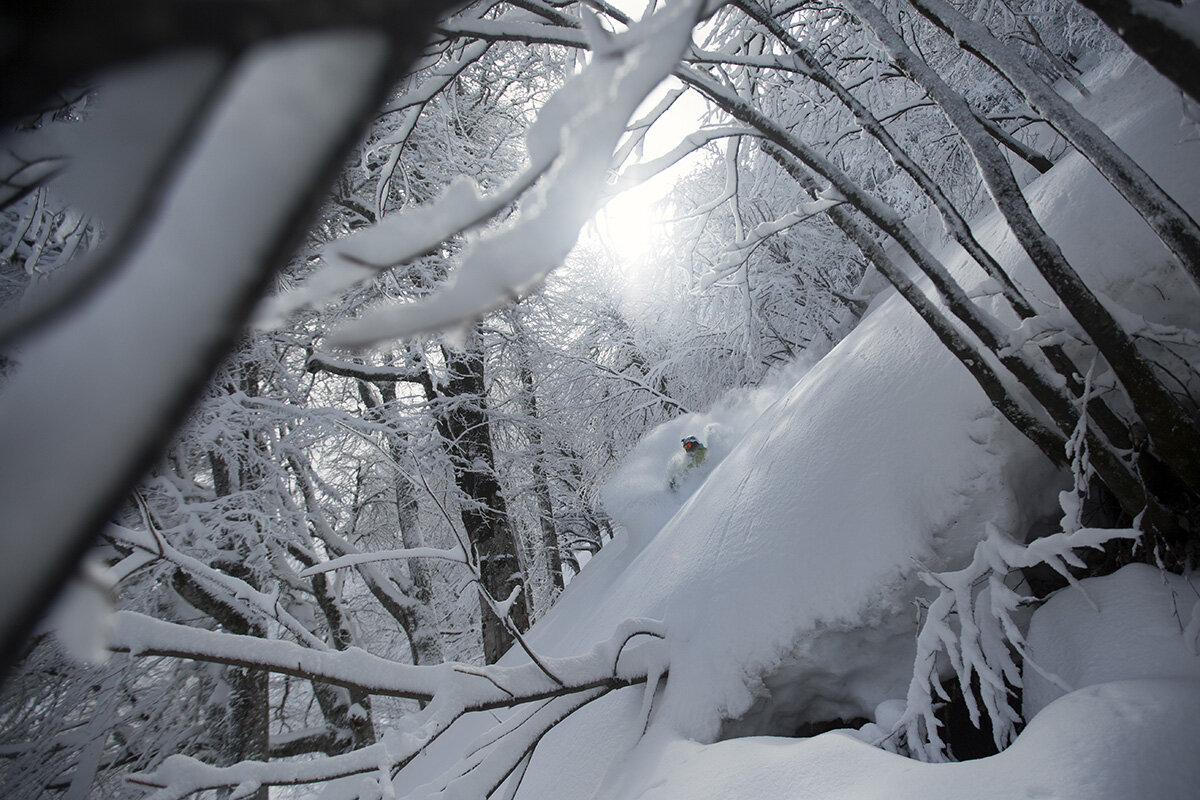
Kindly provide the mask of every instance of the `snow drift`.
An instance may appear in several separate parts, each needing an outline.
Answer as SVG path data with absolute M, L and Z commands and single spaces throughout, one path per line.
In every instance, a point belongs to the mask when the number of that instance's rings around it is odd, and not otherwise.
M 1092 800 L 1129 800 L 1133 798 L 1191 798 L 1200 784 L 1200 764 L 1195 757 L 1195 743 L 1200 735 L 1200 658 L 1195 649 L 1195 631 L 1185 637 L 1178 620 L 1196 619 L 1197 592 L 1187 581 L 1143 565 L 1130 565 L 1111 576 L 1086 580 L 1055 597 L 1032 617 L 1031 645 L 1060 676 L 1067 676 L 1077 690 L 1067 695 L 1040 678 L 1026 679 L 1037 683 L 1036 716 L 1012 746 L 994 757 L 961 763 L 929 765 L 881 751 L 843 733 L 830 733 L 810 739 L 746 738 L 704 745 L 661 734 L 649 735 L 603 796 L 651 800 L 750 797 L 758 800 L 899 798 L 1088 798 Z

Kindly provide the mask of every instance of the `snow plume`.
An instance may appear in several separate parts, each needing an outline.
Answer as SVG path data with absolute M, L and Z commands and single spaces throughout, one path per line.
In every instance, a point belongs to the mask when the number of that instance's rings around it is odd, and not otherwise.
M 816 356 L 793 363 L 773 374 L 762 385 L 731 390 L 707 411 L 685 414 L 660 425 L 644 436 L 608 479 L 601 491 L 601 499 L 607 512 L 627 532 L 638 547 L 645 544 L 684 504 L 704 482 L 714 469 L 737 445 L 756 419 L 768 408 L 787 393 L 811 366 Z M 687 436 L 696 436 L 707 448 L 704 463 L 690 470 L 685 470 L 686 458 L 680 441 Z M 677 476 L 675 489 L 671 487 L 672 476 Z

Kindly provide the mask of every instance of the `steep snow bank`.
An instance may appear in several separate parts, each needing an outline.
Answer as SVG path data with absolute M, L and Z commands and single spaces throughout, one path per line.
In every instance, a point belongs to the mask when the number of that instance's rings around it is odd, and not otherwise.
M 654 725 L 686 738 L 713 742 L 724 720 L 743 716 L 766 689 L 784 692 L 788 708 L 767 710 L 762 724 L 767 731 L 832 717 L 869 716 L 880 701 L 903 696 L 912 666 L 918 565 L 939 569 L 964 562 L 988 521 L 1019 538 L 1034 516 L 1052 508 L 1057 483 L 1047 463 L 1018 433 L 1001 421 L 971 379 L 902 301 L 886 299 L 855 331 L 747 428 L 745 435 L 666 524 L 647 540 L 619 538 L 594 559 L 530 636 L 536 648 L 565 656 L 603 638 L 625 617 L 662 618 L 670 635 L 671 678 L 655 709 Z M 539 745 L 521 791 L 525 797 L 590 798 L 606 766 L 624 758 L 635 731 L 612 710 L 618 704 L 636 708 L 636 701 L 616 696 L 581 710 L 569 728 L 553 732 Z M 614 509 L 626 525 L 646 534 L 654 493 L 643 488 L 637 502 Z M 658 493 L 663 506 L 676 502 L 665 488 Z M 663 437 L 677 447 L 679 430 Z
M 800 741 L 771 738 L 737 739 L 706 746 L 660 734 L 649 736 L 639 747 L 633 760 L 605 787 L 604 800 L 660 800 L 744 797 L 765 800 L 811 797 L 829 800 L 909 797 L 969 800 L 1052 797 L 1062 800 L 1126 800 L 1151 797 L 1167 800 L 1193 798 L 1200 783 L 1200 764 L 1193 751 L 1200 735 L 1200 659 L 1195 638 L 1200 631 L 1200 604 L 1194 582 L 1135 563 L 1107 577 L 1089 579 L 1059 592 L 1033 615 L 1027 643 L 1041 665 L 1078 689 L 1070 694 L 1033 673 L 1026 674 L 1025 716 L 1032 721 L 1011 747 L 996 756 L 958 764 L 924 764 L 880 751 L 838 732 Z

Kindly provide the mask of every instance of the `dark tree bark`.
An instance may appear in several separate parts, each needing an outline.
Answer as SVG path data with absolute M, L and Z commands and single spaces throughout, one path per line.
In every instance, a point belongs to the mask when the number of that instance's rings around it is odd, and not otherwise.
M 329 755 L 335 755 L 375 743 L 375 733 L 371 715 L 371 696 L 361 689 L 345 689 L 314 681 L 311 688 L 328 726 L 328 733 L 314 737 L 312 742 L 292 741 L 292 749 L 301 752 L 321 751 Z M 330 591 L 325 573 L 316 573 L 310 580 L 314 596 L 325 619 L 334 648 L 340 652 L 355 644 L 353 634 L 340 604 Z M 300 553 L 294 553 L 305 566 L 313 566 L 313 560 Z M 364 713 L 360 715 L 353 712 L 353 705 L 358 705 Z M 271 757 L 280 757 L 272 745 Z
M 218 765 L 229 766 L 243 760 L 265 760 L 269 754 L 269 703 L 267 671 L 238 666 L 223 666 L 218 680 L 224 683 L 228 690 L 224 698 L 209 702 L 206 709 L 209 739 L 213 747 Z M 181 597 L 198 610 L 212 618 L 228 632 L 240 635 L 266 636 L 263 629 L 211 594 L 183 571 L 175 571 L 171 585 Z M 268 790 L 264 787 L 248 796 L 251 800 L 268 800 Z
M 516 335 L 515 345 L 518 376 L 521 388 L 521 400 L 526 414 L 533 424 L 529 425 L 531 469 L 533 476 L 533 491 L 538 514 L 538 522 L 541 540 L 540 556 L 556 593 L 562 590 L 565 585 L 562 570 L 562 555 L 559 543 L 549 480 L 545 464 L 546 450 L 541 429 L 537 398 L 537 387 L 529 356 L 528 334 L 519 319 L 515 319 Z
M 453 461 L 456 481 L 468 500 L 461 507 L 461 518 L 478 563 L 483 590 L 495 601 L 505 601 L 520 582 L 522 590 L 511 607 L 510 618 L 517 629 L 523 631 L 529 627 L 529 614 L 518 555 L 519 544 L 508 515 L 506 502 L 495 472 L 495 459 L 486 404 L 486 390 L 483 355 L 474 335 L 463 350 L 444 349 L 447 377 L 444 385 L 435 387 L 431 379 L 426 385 L 427 396 L 437 410 L 437 424 Z M 482 633 L 485 662 L 494 664 L 515 641 L 506 625 L 493 612 L 489 603 L 481 599 Z
M 518 536 L 511 524 L 504 495 L 495 473 L 495 457 L 487 405 L 484 357 L 475 331 L 463 349 L 442 348 L 446 372 L 445 381 L 438 381 L 425 369 L 376 367 L 354 364 L 316 355 L 308 361 L 308 370 L 320 370 L 381 385 L 399 380 L 420 383 L 433 410 L 435 422 L 453 465 L 455 482 L 465 498 L 459 513 L 479 570 L 483 589 L 493 601 L 503 602 L 518 585 L 522 589 L 510 609 L 510 618 L 519 632 L 529 628 L 528 592 L 520 561 Z M 515 641 L 506 624 L 495 615 L 486 599 L 480 597 L 484 659 L 493 664 Z
M 1103 175 L 1158 236 L 1196 285 L 1200 288 L 1200 225 L 1135 162 L 1096 126 L 1053 90 L 1024 60 L 1016 51 L 993 36 L 985 25 L 969 18 L 944 0 L 908 0 L 917 11 L 954 38 L 964 50 L 975 55 L 1009 83 Z
M 422 559 L 410 559 L 406 564 L 412 583 L 410 594 L 418 601 L 419 609 L 414 614 L 416 625 L 408 632 L 415 665 L 441 663 L 444 659 L 442 642 L 439 636 L 434 609 L 433 579 L 427 564 Z M 412 484 L 399 470 L 394 470 L 393 487 L 400 536 L 404 548 L 415 549 L 425 545 L 418 523 L 418 504 Z M 389 405 L 396 400 L 395 382 L 380 381 L 376 384 L 379 388 L 384 403 L 372 411 L 387 419 Z M 405 442 L 399 433 L 392 432 L 387 437 L 387 448 L 393 462 L 398 465 L 405 452 Z M 370 407 L 366 398 L 374 399 L 366 383 L 360 380 L 360 390 L 365 390 L 364 403 Z
M 1200 102 L 1200 40 L 1187 33 L 1188 28 L 1194 26 L 1194 16 L 1169 0 L 1151 0 L 1145 3 L 1136 3 L 1129 0 L 1077 0 L 1080 4 L 1090 10 L 1123 39 L 1132 50 L 1143 58 L 1161 74 L 1173 82 L 1194 101 Z

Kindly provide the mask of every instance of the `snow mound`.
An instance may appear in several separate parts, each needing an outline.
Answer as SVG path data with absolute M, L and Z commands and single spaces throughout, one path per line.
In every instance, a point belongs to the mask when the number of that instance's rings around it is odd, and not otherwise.
M 1200 680 L 1200 650 L 1196 639 L 1200 622 L 1200 587 L 1194 581 L 1140 564 L 1129 565 L 1109 576 L 1082 581 L 1079 589 L 1070 587 L 1059 592 L 1033 614 L 1027 641 L 1030 655 L 1043 670 L 1055 675 L 1073 689 L 1129 678 L 1189 678 Z M 1027 720 L 1067 692 L 1033 670 L 1026 670 L 1022 712 Z
M 1195 743 L 1200 740 L 1200 680 L 1157 679 L 1109 682 L 1072 693 L 1047 706 L 1006 751 L 991 757 L 960 763 L 927 764 L 882 751 L 841 733 L 830 733 L 808 739 L 746 738 L 705 745 L 666 736 L 648 737 L 618 777 L 606 787 L 597 800 L 652 800 L 753 798 L 757 800 L 795 800 L 800 797 L 827 800 L 891 800 L 895 798 L 954 798 L 958 800 L 1009 800 L 1013 798 L 1054 798 L 1058 800 L 1130 800 L 1134 798 L 1192 800 L 1200 783 L 1200 760 L 1195 758 Z
M 673 517 L 645 543 L 634 541 L 618 554 L 601 551 L 532 633 L 533 644 L 553 655 L 568 655 L 606 637 L 626 617 L 664 619 L 671 643 L 671 676 L 660 710 L 683 735 L 712 741 L 724 720 L 745 714 L 763 688 L 760 681 L 786 663 L 810 665 L 805 674 L 825 673 L 823 700 L 853 717 L 869 713 L 881 700 L 903 695 L 912 659 L 914 576 L 920 564 L 937 569 L 966 559 L 988 521 L 1020 539 L 1029 522 L 1030 475 L 1053 487 L 1049 466 L 1016 431 L 1004 426 L 962 366 L 948 356 L 903 301 L 896 298 L 878 310 L 751 425 L 735 449 L 719 461 Z M 856 641 L 844 633 L 871 629 L 870 637 Z M 825 637 L 845 639 L 845 647 L 828 647 Z M 1044 506 L 1053 508 L 1054 492 L 1048 492 Z M 866 684 L 849 679 L 861 671 Z M 873 644 L 895 644 L 881 652 Z

